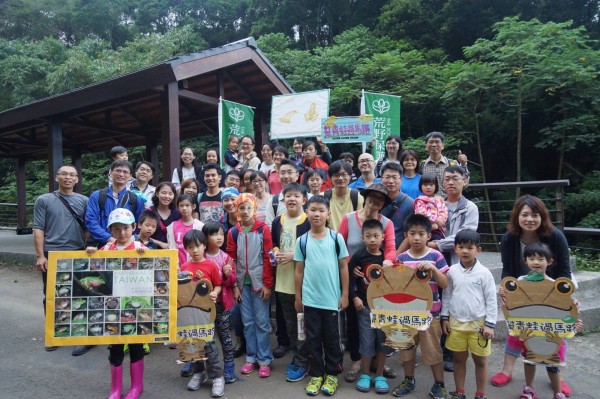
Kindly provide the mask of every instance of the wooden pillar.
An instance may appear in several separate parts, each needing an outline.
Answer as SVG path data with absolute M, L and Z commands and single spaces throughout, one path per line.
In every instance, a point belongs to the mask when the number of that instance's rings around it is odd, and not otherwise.
M 178 86 L 177 82 L 173 82 L 166 85 L 163 94 L 161 104 L 162 147 L 163 151 L 163 179 L 170 181 L 172 171 L 178 166 L 179 162 L 180 140 L 179 111 L 179 105 Z
M 158 148 L 156 137 L 148 137 L 146 141 L 146 159 L 155 166 L 155 172 L 152 179 L 151 184 L 155 186 L 161 181 L 166 181 L 170 179 L 170 176 L 164 177 L 161 180 L 159 177 L 160 172 L 159 168 L 158 151 L 157 146 Z
M 60 122 L 52 121 L 48 128 L 48 151 L 49 157 L 48 168 L 49 168 L 48 172 L 49 193 L 57 189 L 57 184 L 54 177 L 57 169 L 63 164 L 63 146 L 62 127 Z
M 79 149 L 75 149 L 74 148 L 72 157 L 72 161 L 73 167 L 74 165 L 77 170 L 77 172 L 79 177 L 78 182 L 73 190 L 78 193 L 82 193 L 82 186 L 83 180 L 82 169 L 82 165 L 81 152 Z
M 16 161 L 16 172 L 17 194 L 17 234 L 25 234 L 28 226 L 27 220 L 26 203 L 25 171 L 25 157 L 19 157 Z

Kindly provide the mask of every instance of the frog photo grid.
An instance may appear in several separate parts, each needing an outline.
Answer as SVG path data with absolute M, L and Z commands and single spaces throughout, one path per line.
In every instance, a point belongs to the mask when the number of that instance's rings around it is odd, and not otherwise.
M 176 268 L 176 251 L 166 250 L 147 252 L 143 257 L 135 251 L 100 251 L 90 257 L 83 251 L 50 252 L 49 260 L 47 314 L 53 316 L 46 319 L 46 345 L 85 345 L 138 342 L 148 343 L 168 341 L 174 339 L 176 331 L 176 281 L 170 281 L 169 277 Z

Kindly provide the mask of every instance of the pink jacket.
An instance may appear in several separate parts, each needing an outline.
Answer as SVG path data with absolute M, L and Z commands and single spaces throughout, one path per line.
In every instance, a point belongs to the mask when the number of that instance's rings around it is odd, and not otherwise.
M 437 224 L 439 229 L 442 229 L 445 225 L 448 215 L 448 208 L 446 207 L 444 199 L 438 196 L 430 197 L 422 195 L 415 199 L 413 205 L 415 213 L 428 217 L 432 224 Z

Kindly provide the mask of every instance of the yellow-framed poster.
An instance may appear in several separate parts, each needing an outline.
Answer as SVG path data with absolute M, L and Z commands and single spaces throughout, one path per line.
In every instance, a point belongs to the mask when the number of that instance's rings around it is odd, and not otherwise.
M 92 256 L 83 251 L 49 251 L 46 309 L 45 345 L 58 346 L 140 343 L 174 342 L 176 338 L 177 321 L 177 268 L 178 256 L 176 250 L 147 250 L 143 255 L 134 250 L 96 251 Z

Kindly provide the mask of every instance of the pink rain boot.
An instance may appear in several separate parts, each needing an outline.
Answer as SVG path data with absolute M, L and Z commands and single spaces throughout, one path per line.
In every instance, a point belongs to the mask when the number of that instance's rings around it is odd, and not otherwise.
M 123 366 L 121 365 L 117 367 L 111 365 L 111 391 L 109 395 L 108 399 L 120 399 L 122 394 L 122 378 Z
M 124 399 L 138 399 L 143 391 L 144 365 L 144 360 L 143 358 L 138 361 L 130 364 L 130 368 L 131 384 L 130 389 L 127 393 Z

